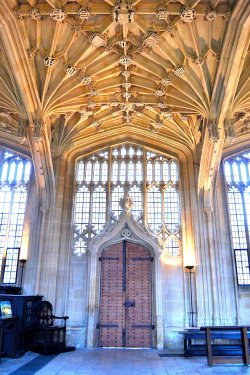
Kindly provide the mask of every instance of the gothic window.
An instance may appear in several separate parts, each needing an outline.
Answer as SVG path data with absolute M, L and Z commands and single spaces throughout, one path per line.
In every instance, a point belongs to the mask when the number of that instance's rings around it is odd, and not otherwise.
M 27 194 L 31 170 L 31 163 L 28 159 L 8 151 L 0 147 L 0 282 L 3 284 L 16 284 L 19 257 L 22 239 L 23 228 L 26 208 Z
M 120 201 L 127 193 L 133 200 L 132 214 L 135 220 L 144 224 L 152 234 L 160 238 L 167 253 L 171 256 L 180 256 L 180 241 L 179 237 L 180 223 L 180 211 L 178 177 L 178 161 L 133 145 L 127 144 L 120 146 L 116 146 L 78 161 L 76 169 L 76 187 L 74 221 L 74 253 L 78 255 L 85 253 L 89 240 L 95 235 L 101 232 L 106 224 L 117 221 L 122 212 Z
M 250 262 L 249 263 L 250 255 L 250 152 L 246 152 L 226 160 L 224 163 L 224 171 L 227 187 L 228 204 L 231 229 L 232 246 L 234 251 L 237 275 L 238 285 L 250 285 L 250 268 L 249 270 Z

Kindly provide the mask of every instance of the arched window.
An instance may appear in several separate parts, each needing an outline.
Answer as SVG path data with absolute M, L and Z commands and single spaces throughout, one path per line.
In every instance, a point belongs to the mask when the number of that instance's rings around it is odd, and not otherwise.
M 238 285 L 242 286 L 245 285 L 250 285 L 250 237 L 250 152 L 246 152 L 228 159 L 224 163 L 224 173 L 226 181 L 229 213 L 231 228 L 231 232 L 232 246 L 234 251 L 237 275 Z
M 100 233 L 106 224 L 117 221 L 122 212 L 120 201 L 125 195 L 129 194 L 133 201 L 132 214 L 135 220 L 145 225 L 152 234 L 160 237 L 165 249 L 170 256 L 180 256 L 180 240 L 179 236 L 180 224 L 180 214 L 178 172 L 178 161 L 134 145 L 126 144 L 121 146 L 116 146 L 83 159 L 77 162 L 76 173 L 76 189 L 74 219 L 74 254 L 81 255 L 86 251 L 89 240 L 96 234 Z
M 8 151 L 3 148 L 0 148 L 0 282 L 3 284 L 15 284 L 17 279 L 17 274 L 19 257 L 21 245 L 26 206 L 28 187 L 31 170 L 31 164 L 30 160 L 14 153 Z

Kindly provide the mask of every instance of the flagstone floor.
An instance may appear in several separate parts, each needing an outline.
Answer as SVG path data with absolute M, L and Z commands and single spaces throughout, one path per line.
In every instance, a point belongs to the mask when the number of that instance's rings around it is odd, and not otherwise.
M 35 374 L 40 375 L 107 375 L 170 375 L 189 374 L 193 375 L 198 374 L 204 375 L 209 374 L 250 374 L 250 367 L 239 365 L 215 365 L 212 367 L 207 367 L 206 357 L 185 358 L 183 357 L 159 357 L 158 352 L 154 350 L 108 349 L 87 349 L 50 356 L 44 356 L 31 352 L 26 353 L 23 357 L 17 359 L 3 358 L 0 364 L 0 375 L 31 375 Z

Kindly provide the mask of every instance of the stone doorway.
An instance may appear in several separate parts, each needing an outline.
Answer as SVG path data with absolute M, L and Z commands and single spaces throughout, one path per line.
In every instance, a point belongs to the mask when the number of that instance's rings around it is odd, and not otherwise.
M 100 308 L 99 321 L 99 346 L 104 347 L 152 348 L 152 262 L 153 258 L 148 250 L 140 245 L 125 240 L 117 244 L 112 245 L 104 249 L 100 258 L 101 264 Z

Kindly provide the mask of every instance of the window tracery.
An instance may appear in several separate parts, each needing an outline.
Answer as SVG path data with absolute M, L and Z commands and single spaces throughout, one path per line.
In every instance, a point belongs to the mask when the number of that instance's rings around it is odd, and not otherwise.
M 28 188 L 31 171 L 31 164 L 30 160 L 14 153 L 12 153 L 0 147 L 0 272 L 0 282 L 4 284 L 15 284 L 16 282 L 20 249 L 21 245 L 26 206 Z
M 116 222 L 123 211 L 119 203 L 125 195 L 129 194 L 133 201 L 132 214 L 134 219 L 144 224 L 152 234 L 160 237 L 167 254 L 174 256 L 180 255 L 180 241 L 179 237 L 180 225 L 180 214 L 178 172 L 178 164 L 177 160 L 149 151 L 142 147 L 129 144 L 112 147 L 102 152 L 92 155 L 77 162 L 76 173 L 76 188 L 74 222 L 74 253 L 79 256 L 86 252 L 88 243 L 91 238 L 102 231 L 106 223 Z
M 238 285 L 250 285 L 250 260 L 249 262 L 250 256 L 250 152 L 246 152 L 228 159 L 224 162 L 224 172 L 227 188 L 228 205 L 231 228 L 231 232 L 232 246 L 234 251 Z

